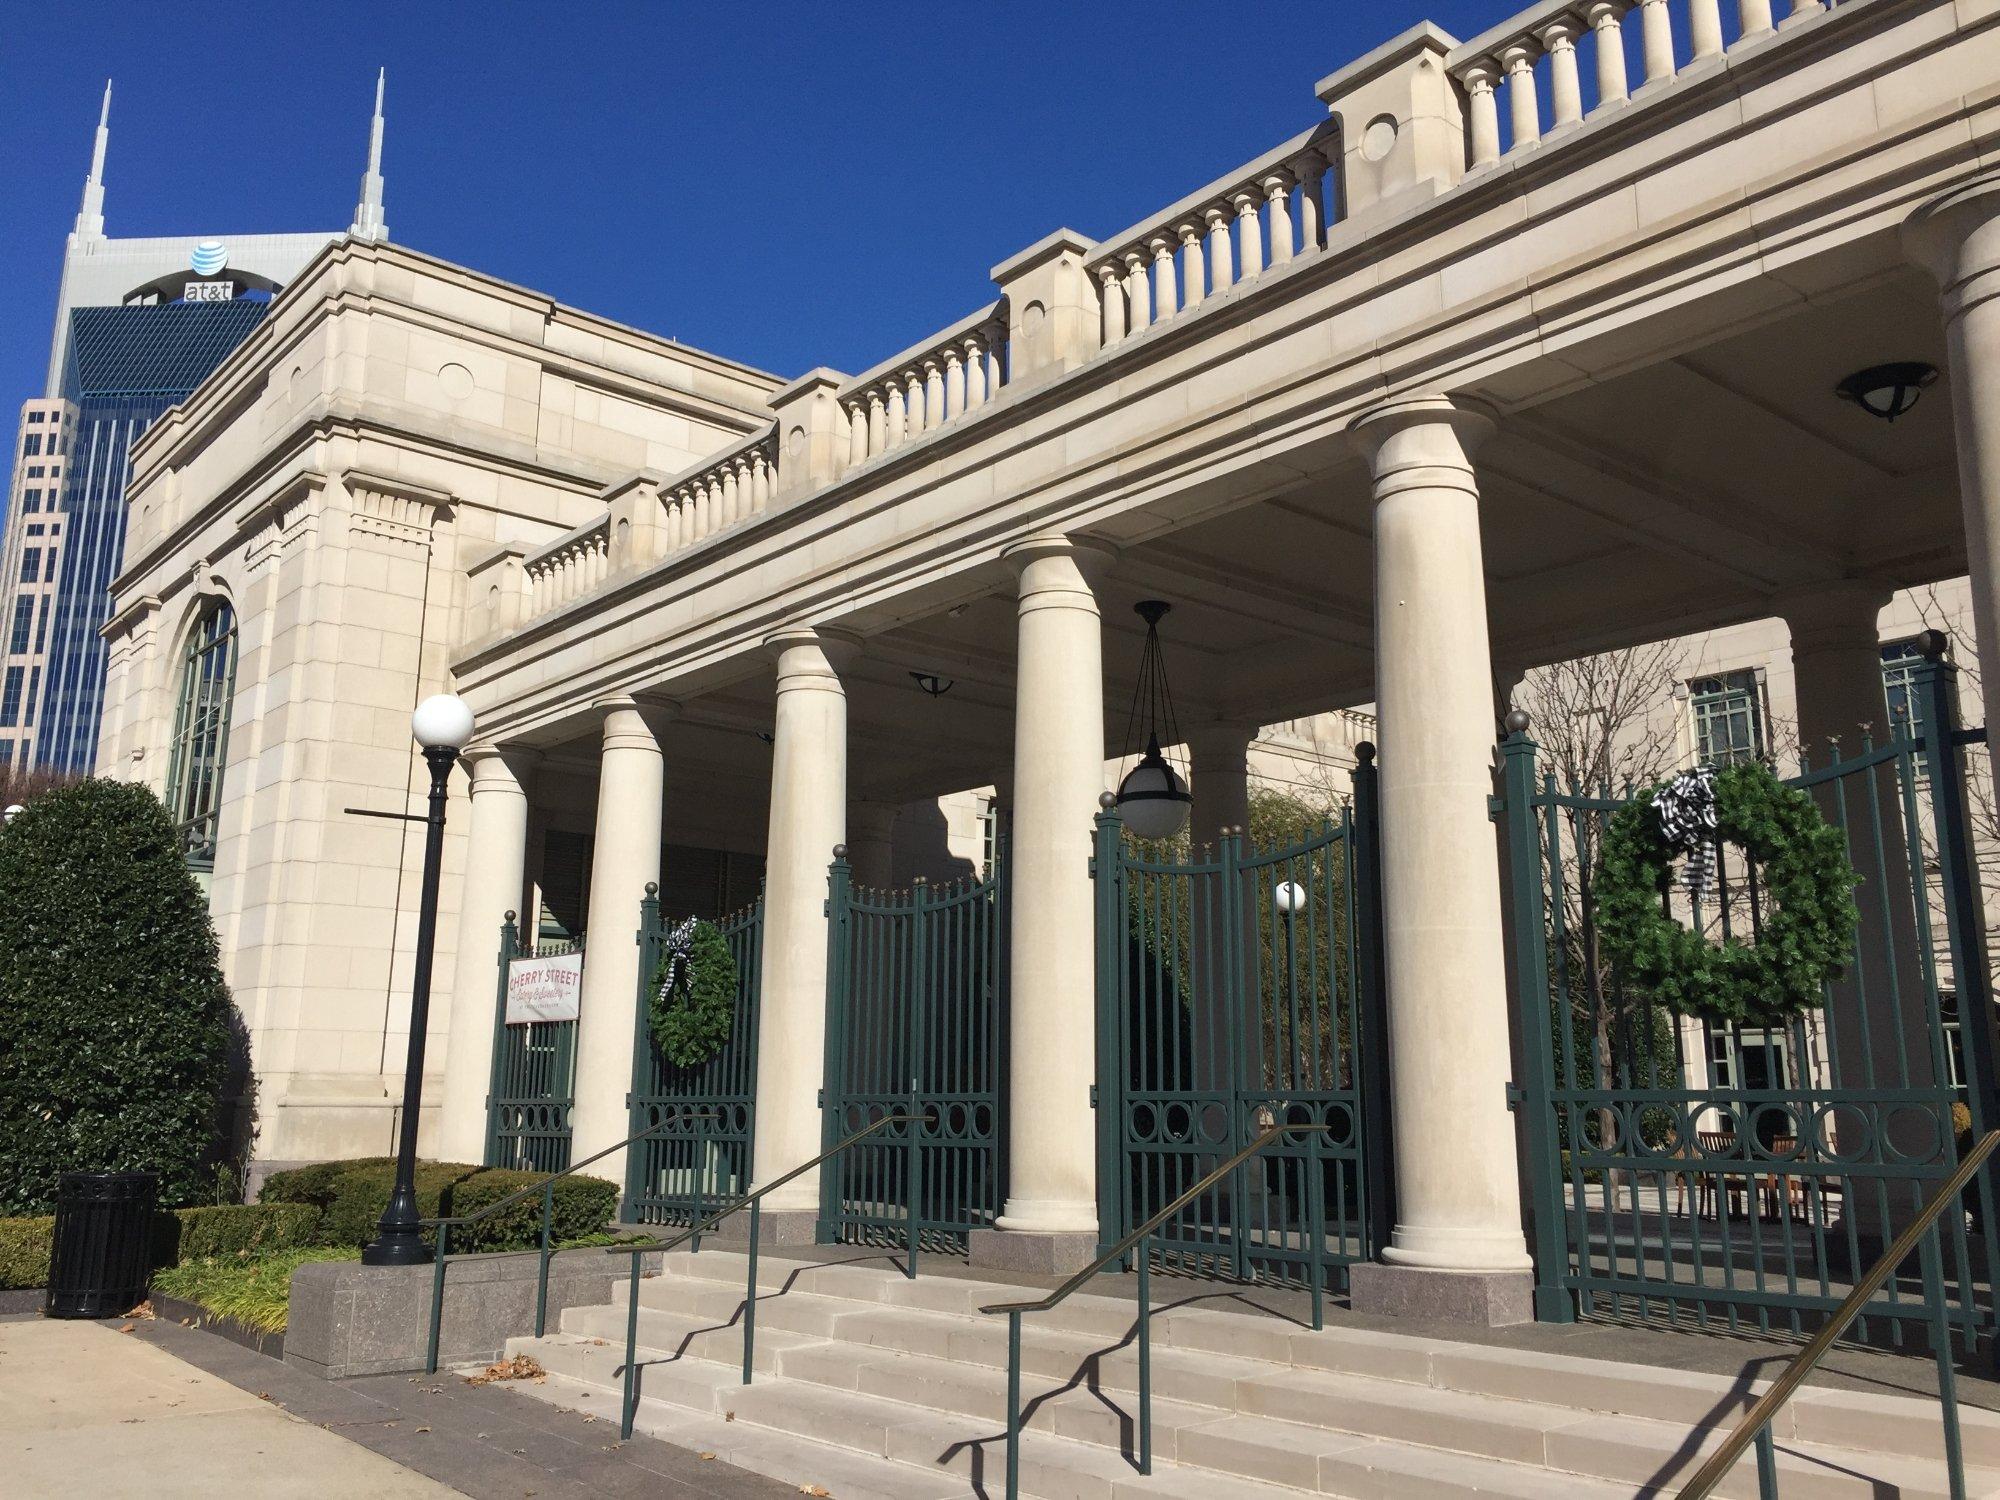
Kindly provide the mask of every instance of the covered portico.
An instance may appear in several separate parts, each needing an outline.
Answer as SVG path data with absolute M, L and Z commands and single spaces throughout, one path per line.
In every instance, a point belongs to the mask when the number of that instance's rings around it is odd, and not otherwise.
M 1987 129 L 1969 97 L 1925 85 L 1946 56 L 1969 78 L 1988 34 L 1934 6 L 1878 0 L 1740 38 L 1722 58 L 1542 134 L 1532 91 L 1503 155 L 1486 137 L 1497 69 L 1548 27 L 1540 12 L 1467 48 L 1422 27 L 1321 85 L 1338 131 L 1315 130 L 1107 242 L 1060 232 L 994 269 L 1001 302 L 859 378 L 815 370 L 774 397 L 771 431 L 683 476 L 640 475 L 597 522 L 534 557 L 502 556 L 474 574 L 477 623 L 454 668 L 477 717 L 465 930 L 494 931 L 519 901 L 527 827 L 548 765 L 595 766 L 594 846 L 574 1125 L 578 1156 L 624 1138 L 639 951 L 622 943 L 678 819 L 716 819 L 765 858 L 754 1181 L 769 1182 L 819 1150 L 827 1015 L 828 865 L 868 808 L 989 784 L 1003 787 L 1011 822 L 1006 1203 L 973 1257 L 1045 1271 L 1084 1263 L 1100 1241 L 1092 833 L 1109 757 L 1134 755 L 1126 718 L 1143 638 L 1137 601 L 1173 603 L 1165 640 L 1202 830 L 1240 822 L 1240 747 L 1259 724 L 1373 701 L 1379 708 L 1382 926 L 1397 1215 L 1377 1267 L 1355 1271 L 1355 1297 L 1488 1319 L 1516 1316 L 1528 1299 L 1499 861 L 1490 803 L 1501 684 L 1537 664 L 1779 614 L 1822 648 L 1800 653 L 1807 737 L 1854 735 L 1881 685 L 1863 640 L 1889 590 L 1971 572 L 1982 642 L 2000 639 L 2000 330 L 1983 289 L 2000 257 L 2000 187 L 1980 176 Z M 446 1100 L 448 1132 L 483 1126 L 491 1024 L 491 952 L 461 943 Z M 1834 395 L 1847 376 L 1894 361 L 1935 366 L 1940 384 L 1891 424 Z M 817 1213 L 816 1184 L 802 1178 L 764 1222 L 796 1238 Z M 1506 87 L 1531 88 L 1544 41 Z

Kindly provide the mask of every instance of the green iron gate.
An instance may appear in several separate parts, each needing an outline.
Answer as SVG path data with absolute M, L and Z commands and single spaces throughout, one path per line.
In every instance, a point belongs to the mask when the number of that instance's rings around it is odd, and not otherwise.
M 628 1099 L 632 1133 L 658 1131 L 628 1150 L 624 1216 L 628 1221 L 682 1227 L 750 1188 L 754 1137 L 757 1013 L 762 947 L 763 899 L 716 922 L 736 962 L 738 979 L 736 1013 L 730 1039 L 718 1054 L 696 1067 L 679 1067 L 662 1056 L 652 1040 L 649 1021 L 651 990 L 668 932 L 676 924 L 662 917 L 657 885 L 649 884 L 642 902 L 639 933 L 640 959 L 636 1004 L 633 1087 Z
M 1852 961 L 1822 1010 L 1764 1029 L 1677 1018 L 1632 990 L 1604 959 L 1596 935 L 1593 867 L 1605 822 L 1631 795 L 1558 785 L 1554 774 L 1538 774 L 1530 728 L 1515 728 L 1503 743 L 1503 816 L 1511 875 L 1513 981 L 1522 1038 L 1522 1129 L 1535 1246 L 1538 1317 L 1562 1322 L 1581 1314 L 1801 1334 L 1834 1308 L 1920 1198 L 1953 1170 L 1967 1135 L 1996 1126 L 1992 1008 L 1982 906 L 1967 826 L 1962 750 L 1985 735 L 1957 730 L 1950 668 L 1934 655 L 1915 668 L 1908 719 L 1889 738 L 1794 777 L 1846 837 L 1864 913 Z M 1964 1212 L 1941 1220 L 1939 1274 L 1890 1282 L 1856 1336 L 1896 1344 L 1926 1338 L 1922 1323 L 1942 1314 L 1967 1343 L 1991 1327 L 1996 1240 L 1971 1232 Z M 1766 902 L 1758 870 L 1718 842 L 1712 884 L 1698 900 L 1679 888 L 1661 894 L 1670 915 L 1711 934 L 1755 934 Z M 1966 1194 L 1974 1223 L 1993 1224 L 1992 1169 Z
M 1240 830 L 1184 859 L 1175 848 L 1131 843 L 1114 811 L 1099 816 L 1096 850 L 1101 1235 L 1109 1245 L 1256 1137 L 1268 1119 L 1327 1128 L 1286 1138 L 1163 1225 L 1153 1240 L 1156 1264 L 1172 1272 L 1344 1289 L 1346 1266 L 1376 1253 L 1391 1223 L 1389 1138 L 1382 1014 L 1374 766 L 1366 749 L 1349 806 L 1315 832 L 1261 850 Z
M 507 1025 L 505 1017 L 510 962 L 516 959 L 550 957 L 583 951 L 581 939 L 521 946 L 514 913 L 509 912 L 501 930 L 485 1165 L 543 1172 L 561 1171 L 569 1165 L 577 1022 L 573 1020 Z
M 1006 1034 L 1005 856 L 984 878 L 934 886 L 920 880 L 903 892 L 853 887 L 850 866 L 840 858 L 830 867 L 829 986 L 823 1126 L 826 1146 L 892 1113 L 923 1115 L 920 1125 L 895 1125 L 847 1152 L 822 1172 L 821 1240 L 878 1245 L 905 1245 L 914 1217 L 921 1249 L 963 1250 L 969 1230 L 992 1226 L 1002 1203 L 1004 1172 L 1002 1101 Z

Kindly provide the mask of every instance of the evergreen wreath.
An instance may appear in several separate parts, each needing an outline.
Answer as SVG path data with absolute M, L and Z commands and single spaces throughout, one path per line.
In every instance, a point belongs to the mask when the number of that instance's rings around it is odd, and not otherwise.
M 1603 953 L 1630 985 L 1676 1013 L 1725 1022 L 1775 1022 L 1822 1005 L 1826 981 L 1838 977 L 1849 960 L 1858 920 L 1852 889 L 1857 883 L 1842 832 L 1826 822 L 1810 795 L 1782 783 L 1767 766 L 1750 762 L 1689 774 L 1642 792 L 1610 817 L 1603 837 L 1596 883 L 1596 920 Z M 1718 943 L 1676 921 L 1666 908 L 1672 861 L 1683 854 L 1699 860 L 1703 846 L 1718 838 L 1737 844 L 1763 872 L 1755 942 L 1731 936 Z
M 661 960 L 652 977 L 648 1019 L 653 1041 L 664 1058 L 681 1068 L 695 1068 L 716 1056 L 728 1042 L 733 1029 L 738 989 L 738 967 L 720 929 L 711 922 L 690 918 L 666 934 Z

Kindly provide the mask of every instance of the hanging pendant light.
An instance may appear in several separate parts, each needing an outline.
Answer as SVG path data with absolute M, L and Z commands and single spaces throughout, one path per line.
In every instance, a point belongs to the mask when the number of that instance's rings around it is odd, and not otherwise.
M 1173 837 L 1187 825 L 1192 799 L 1185 779 L 1167 760 L 1161 750 L 1163 730 L 1170 745 L 1179 741 L 1157 625 L 1172 607 L 1163 601 L 1145 600 L 1134 607 L 1147 626 L 1126 740 L 1130 744 L 1144 706 L 1147 750 L 1135 768 L 1122 779 L 1115 802 L 1127 828 L 1137 839 L 1156 840 Z

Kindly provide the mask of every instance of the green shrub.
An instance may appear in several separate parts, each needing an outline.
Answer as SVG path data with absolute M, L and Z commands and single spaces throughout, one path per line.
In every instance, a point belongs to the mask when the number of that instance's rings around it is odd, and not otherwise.
M 619 1189 L 611 1181 L 580 1175 L 559 1179 L 554 1185 L 551 1240 L 555 1243 L 601 1235 L 615 1211 Z M 482 1221 L 453 1231 L 446 1248 L 453 1253 L 534 1248 L 539 1246 L 543 1207 L 542 1194 L 537 1191 Z M 541 1180 L 546 1174 L 491 1168 L 456 1185 L 451 1191 L 449 1212 L 455 1216 L 469 1215 Z
M 53 1216 L 0 1219 L 0 1289 L 42 1288 L 48 1281 L 54 1222 Z
M 351 1172 L 366 1169 L 388 1169 L 393 1175 L 394 1157 L 377 1157 L 322 1162 L 270 1174 L 264 1181 L 259 1193 L 259 1203 L 296 1203 L 311 1204 L 324 1209 L 333 1202 L 339 1180 Z
M 0 833 L 0 1213 L 43 1212 L 52 1206 L 58 1174 L 65 1170 L 157 1172 L 163 1204 L 198 1202 L 211 1187 L 235 1017 L 218 964 L 216 940 L 203 895 L 184 862 L 174 827 L 155 795 L 139 785 L 92 779 L 39 796 Z
M 321 1209 L 317 1234 L 319 1244 L 360 1248 L 373 1240 L 394 1182 L 395 1162 L 389 1157 L 323 1163 L 270 1175 L 260 1192 L 261 1205 L 288 1203 Z M 546 1174 L 452 1163 L 418 1162 L 414 1179 L 420 1218 L 473 1213 L 539 1181 Z M 619 1189 L 603 1179 L 578 1176 L 559 1180 L 555 1187 L 552 1239 L 557 1241 L 600 1233 L 614 1212 Z M 539 1245 L 542 1204 L 540 1194 L 533 1194 L 479 1224 L 454 1232 L 446 1248 L 452 1252 L 527 1249 Z
M 317 1244 L 322 1210 L 310 1204 L 230 1205 L 180 1209 L 159 1215 L 154 1256 L 156 1264 L 170 1266 L 206 1258 L 219 1258 L 301 1248 Z

